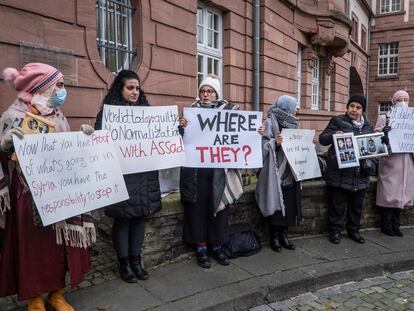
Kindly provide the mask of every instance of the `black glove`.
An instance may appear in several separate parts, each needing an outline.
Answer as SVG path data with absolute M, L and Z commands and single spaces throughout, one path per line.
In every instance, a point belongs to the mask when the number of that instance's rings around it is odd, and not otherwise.
M 381 142 L 382 144 L 389 145 L 389 137 L 386 135 L 385 135 L 381 137 Z
M 391 129 L 392 128 L 388 125 L 389 126 L 386 126 L 381 130 L 385 133 L 383 134 L 387 134 Z
M 181 136 L 184 136 L 184 127 L 179 125 L 178 127 L 179 133 Z

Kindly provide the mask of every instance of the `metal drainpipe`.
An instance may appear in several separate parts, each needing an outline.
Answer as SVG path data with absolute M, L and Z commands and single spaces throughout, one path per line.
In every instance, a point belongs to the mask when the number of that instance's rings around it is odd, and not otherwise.
M 254 25 L 253 44 L 254 51 L 253 52 L 253 75 L 254 73 L 253 80 L 253 102 L 255 111 L 259 111 L 260 95 L 260 54 L 260 8 L 261 0 L 254 0 L 254 12 L 253 21 Z
M 368 116 L 369 98 L 369 82 L 370 64 L 371 59 L 370 54 L 371 52 L 370 47 L 371 29 L 371 19 L 374 17 L 370 17 L 368 26 L 367 35 L 367 44 L 366 51 L 368 55 L 367 56 L 367 62 L 366 81 L 366 93 L 367 106 L 366 108 L 367 114 Z

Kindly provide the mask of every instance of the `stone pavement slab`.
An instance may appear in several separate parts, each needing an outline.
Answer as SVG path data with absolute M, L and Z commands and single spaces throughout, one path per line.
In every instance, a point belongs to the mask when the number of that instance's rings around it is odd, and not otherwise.
M 338 300 L 348 299 L 347 293 L 353 290 L 358 290 L 372 298 L 376 295 L 382 298 L 382 293 L 375 290 L 388 286 L 383 279 L 390 273 L 414 269 L 414 255 L 412 239 L 414 229 L 404 229 L 405 237 L 401 238 L 396 237 L 389 241 L 387 236 L 380 234 L 376 231 L 366 231 L 362 233 L 368 241 L 362 245 L 343 237 L 340 245 L 332 245 L 325 236 L 308 237 L 294 239 L 297 249 L 293 251 L 283 249 L 281 253 L 273 252 L 265 245 L 260 253 L 249 257 L 234 259 L 229 266 L 220 266 L 212 259 L 212 269 L 203 269 L 197 266 L 194 258 L 165 265 L 149 271 L 151 279 L 135 284 L 128 284 L 120 280 L 116 273 L 117 268 L 111 251 L 106 249 L 93 259 L 96 266 L 88 276 L 83 288 L 68 292 L 66 296 L 77 311 L 103 310 L 110 311 L 122 310 L 127 311 L 144 310 L 148 311 L 179 310 L 191 311 L 204 310 L 218 310 L 222 311 L 247 310 L 252 307 L 272 302 L 340 283 L 346 284 L 336 290 L 342 295 Z M 377 275 L 376 283 L 361 282 L 365 288 L 358 289 L 354 283 L 346 283 Z M 414 295 L 411 287 L 406 287 L 406 295 Z M 395 293 L 389 292 L 387 299 L 396 299 Z M 331 294 L 323 291 L 318 294 L 318 299 L 322 299 L 324 294 Z M 310 303 L 316 308 L 320 302 L 316 300 Z M 356 300 L 349 300 L 348 305 L 356 305 Z M 362 307 L 367 307 L 372 301 L 368 299 Z M 345 309 L 348 307 L 343 304 L 337 310 Z M 16 310 L 17 305 L 13 308 L 3 310 Z M 387 246 L 393 244 L 394 250 Z M 0 311 L 3 305 L 0 299 Z M 373 291 L 369 294 L 362 291 Z M 308 297 L 304 295 L 301 299 Z

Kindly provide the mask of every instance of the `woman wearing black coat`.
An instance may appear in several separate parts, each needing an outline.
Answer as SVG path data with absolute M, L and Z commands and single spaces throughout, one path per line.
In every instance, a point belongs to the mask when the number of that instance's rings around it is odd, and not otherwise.
M 332 118 L 324 131 L 320 134 L 319 141 L 321 145 L 331 145 L 328 151 L 327 168 L 324 178 L 328 186 L 329 205 L 328 212 L 328 221 L 329 241 L 335 244 L 339 244 L 341 228 L 344 221 L 345 212 L 347 209 L 347 216 L 346 229 L 349 237 L 353 240 L 359 243 L 365 243 L 364 238 L 359 234 L 361 216 L 363 205 L 364 196 L 369 184 L 369 175 L 375 168 L 375 161 L 368 159 L 360 160 L 360 166 L 358 167 L 339 169 L 333 144 L 333 134 L 340 133 L 347 133 L 352 132 L 356 135 L 368 134 L 373 132 L 373 127 L 369 121 L 363 115 L 366 109 L 366 98 L 362 95 L 356 94 L 351 96 L 348 102 L 346 113 L 336 116 Z
M 141 261 L 141 251 L 144 239 L 145 223 L 146 216 L 153 214 L 161 209 L 160 191 L 158 171 L 152 171 L 148 172 L 138 173 L 123 175 L 129 196 L 128 200 L 105 207 L 105 214 L 110 217 L 114 218 L 112 233 L 113 243 L 118 256 L 120 274 L 123 280 L 129 283 L 136 283 L 137 279 L 144 280 L 149 278 L 148 273 L 142 268 Z M 103 105 L 140 106 L 150 106 L 143 91 L 140 87 L 140 81 L 138 76 L 135 72 L 128 70 L 122 70 L 115 79 L 103 102 L 101 109 L 96 118 L 95 129 L 100 130 L 102 126 Z

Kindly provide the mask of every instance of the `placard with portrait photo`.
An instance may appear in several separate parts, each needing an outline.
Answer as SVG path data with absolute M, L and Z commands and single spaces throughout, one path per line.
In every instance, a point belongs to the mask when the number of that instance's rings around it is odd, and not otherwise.
M 359 156 L 357 144 L 355 137 L 352 133 L 344 133 L 340 134 L 333 134 L 333 141 L 336 153 L 337 160 L 339 169 L 359 166 Z
M 385 135 L 382 131 L 378 133 L 375 133 L 356 136 L 357 143 L 358 147 L 359 159 L 372 158 L 376 158 L 381 157 L 388 156 L 388 150 L 387 146 L 381 142 L 381 137 Z

